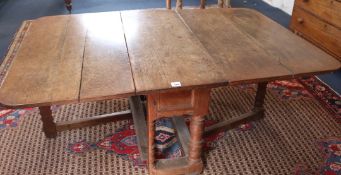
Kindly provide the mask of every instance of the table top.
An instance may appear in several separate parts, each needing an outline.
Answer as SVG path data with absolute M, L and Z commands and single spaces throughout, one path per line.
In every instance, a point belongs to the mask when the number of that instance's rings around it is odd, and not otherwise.
M 289 79 L 298 76 L 314 74 L 336 70 L 340 68 L 340 63 L 335 59 L 258 12 L 248 9 L 217 9 L 186 9 L 177 11 L 167 10 L 141 10 L 44 17 L 32 21 L 22 40 L 0 89 L 0 101 L 3 105 L 16 107 L 31 106 L 37 106 L 116 98 L 149 93 L 156 91 L 173 89 L 172 82 L 180 82 L 182 88 L 190 88 L 204 86 L 217 86 L 250 82 L 269 81 L 279 79 Z

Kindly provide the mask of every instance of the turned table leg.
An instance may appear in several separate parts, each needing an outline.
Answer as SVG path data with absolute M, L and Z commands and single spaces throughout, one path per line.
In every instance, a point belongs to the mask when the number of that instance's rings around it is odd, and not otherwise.
M 203 117 L 209 113 L 210 91 L 210 89 L 198 89 L 194 91 L 194 99 L 195 97 L 194 105 L 194 109 L 190 124 L 190 133 L 191 137 L 189 148 L 189 164 L 192 164 L 197 163 L 201 161 L 201 155 L 203 138 L 204 128 L 204 123 L 205 117 Z
M 204 128 L 204 116 L 192 116 L 190 124 L 190 137 L 189 154 L 188 161 L 189 159 L 189 164 L 192 164 L 197 163 L 201 161 L 201 155 L 202 145 L 203 139 L 202 139 Z
M 52 111 L 50 106 L 41 106 L 43 107 L 39 107 L 40 115 L 41 115 L 41 119 L 43 123 L 43 132 L 44 132 L 46 137 L 49 138 L 56 138 L 57 134 L 57 129 L 56 124 L 53 120 Z

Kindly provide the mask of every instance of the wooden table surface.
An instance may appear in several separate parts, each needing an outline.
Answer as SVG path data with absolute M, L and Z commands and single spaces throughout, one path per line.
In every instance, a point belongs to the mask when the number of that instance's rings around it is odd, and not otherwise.
M 339 62 L 316 47 L 287 30 L 258 12 L 247 9 L 220 9 L 186 9 L 177 11 L 167 10 L 142 10 L 73 15 L 43 17 L 32 21 L 0 89 L 0 101 L 3 105 L 13 107 L 36 106 L 70 103 L 84 101 L 108 99 L 148 93 L 155 91 L 172 89 L 171 82 L 180 82 L 182 88 L 189 88 L 201 86 L 217 86 L 249 82 L 258 82 L 279 79 L 288 79 L 303 75 L 314 74 L 336 70 L 340 68 Z

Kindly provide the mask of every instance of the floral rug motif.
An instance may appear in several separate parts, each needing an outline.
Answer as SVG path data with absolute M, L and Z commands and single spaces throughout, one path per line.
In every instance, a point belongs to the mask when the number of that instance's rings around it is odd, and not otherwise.
M 319 172 L 314 173 L 309 171 L 304 165 L 299 165 L 296 170 L 295 175 L 311 175 L 315 174 L 328 175 L 341 175 L 341 138 L 329 138 L 331 139 L 327 139 L 319 141 L 318 144 L 320 148 L 321 152 L 323 152 L 324 156 L 324 161 L 320 168 Z
M 246 123 L 239 125 L 236 129 L 236 131 L 242 132 L 243 131 L 248 131 L 254 128 L 254 123 L 252 122 L 248 122 L 250 123 Z
M 333 115 L 338 123 L 341 123 L 341 96 L 335 92 L 328 86 L 316 77 L 314 76 L 310 76 L 312 77 L 307 77 L 299 79 L 298 80 L 310 93 L 311 94 Z
M 76 142 L 68 145 L 67 151 L 70 153 L 75 154 L 79 154 L 87 152 L 95 148 L 95 145 L 91 143 L 84 141 L 86 140 L 81 140 L 83 141 Z
M 271 82 L 268 83 L 267 88 L 280 99 L 283 100 L 295 100 L 305 98 L 312 98 L 312 96 L 309 92 L 298 80 L 294 79 L 292 80 L 278 80 Z M 244 84 L 242 85 L 238 85 L 239 88 L 248 92 L 254 92 L 258 89 L 256 84 Z
M 320 148 L 325 154 L 325 161 L 320 173 L 322 174 L 331 175 L 340 175 L 341 173 L 341 138 L 335 138 L 331 139 L 325 140 L 319 142 Z
M 124 159 L 132 161 L 135 166 L 145 166 L 147 162 L 141 161 L 137 143 L 137 138 L 135 133 L 134 126 L 132 122 L 131 122 L 119 129 L 113 134 L 106 137 L 96 143 L 92 144 L 88 142 L 84 141 L 77 142 L 69 145 L 68 150 L 70 153 L 79 154 L 95 149 L 100 149 L 104 150 L 108 153 L 114 153 L 120 156 Z M 156 159 L 162 159 L 175 158 L 184 156 L 184 152 L 180 144 L 177 140 L 176 133 L 171 119 L 165 118 L 167 119 L 161 119 L 156 121 L 155 126 L 156 135 L 155 133 Z M 224 132 L 214 134 L 204 137 L 204 144 L 203 146 L 206 151 L 214 148 L 216 141 L 225 136 Z M 216 122 L 209 120 L 205 120 L 205 126 L 210 126 Z
M 274 81 L 270 83 L 269 82 L 268 88 L 270 88 L 273 93 L 277 95 L 280 99 L 287 100 L 295 100 L 305 98 L 309 98 L 313 97 L 311 95 L 305 87 L 296 80 L 294 79 L 295 80 L 285 81 Z
M 5 110 L 0 110 L 0 130 L 11 127 L 16 127 L 18 125 L 19 119 L 28 109 L 17 110 L 11 109 L 3 109 Z

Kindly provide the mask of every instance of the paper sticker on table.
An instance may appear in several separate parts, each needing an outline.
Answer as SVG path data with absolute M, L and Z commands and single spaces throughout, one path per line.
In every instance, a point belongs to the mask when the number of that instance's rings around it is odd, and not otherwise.
M 174 87 L 172 88 L 177 87 L 181 87 L 181 82 L 171 82 L 171 87 Z

